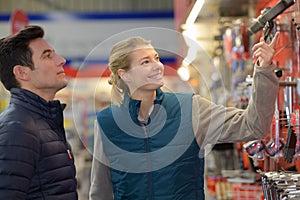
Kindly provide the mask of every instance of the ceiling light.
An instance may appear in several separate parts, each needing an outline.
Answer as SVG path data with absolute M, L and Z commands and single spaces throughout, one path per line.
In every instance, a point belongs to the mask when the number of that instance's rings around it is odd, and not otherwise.
M 195 22 L 197 18 L 199 13 L 202 8 L 205 1 L 206 0 L 197 0 L 194 5 L 187 19 L 185 24 L 188 26 L 193 25 Z

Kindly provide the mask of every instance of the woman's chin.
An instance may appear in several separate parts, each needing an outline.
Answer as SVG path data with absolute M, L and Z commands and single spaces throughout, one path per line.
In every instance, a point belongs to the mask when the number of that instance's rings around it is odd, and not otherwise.
M 149 83 L 143 86 L 142 88 L 149 90 L 155 90 L 163 86 L 164 84 L 164 82 L 160 82 L 158 83 Z

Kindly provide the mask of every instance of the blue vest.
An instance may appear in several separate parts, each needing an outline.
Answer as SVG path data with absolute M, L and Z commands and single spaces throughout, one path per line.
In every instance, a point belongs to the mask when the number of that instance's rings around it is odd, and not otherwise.
M 120 107 L 112 105 L 98 113 L 97 118 L 100 128 L 104 152 L 108 159 L 110 164 L 111 176 L 115 200 L 187 200 L 197 200 L 204 199 L 204 181 L 203 177 L 204 171 L 204 162 L 203 153 L 200 149 L 195 139 L 192 126 L 192 94 L 174 93 L 165 93 L 158 89 L 157 92 L 157 97 L 154 101 L 154 108 L 146 125 L 141 125 L 137 118 L 141 102 L 137 100 L 133 100 L 126 97 L 123 103 Z

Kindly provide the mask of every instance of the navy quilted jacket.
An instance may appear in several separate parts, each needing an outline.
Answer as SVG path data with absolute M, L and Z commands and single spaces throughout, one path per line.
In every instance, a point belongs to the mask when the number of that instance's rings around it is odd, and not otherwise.
M 77 182 L 75 176 L 76 172 L 73 157 L 69 146 L 67 142 L 63 125 L 63 110 L 65 106 L 58 101 L 50 101 L 48 102 L 27 90 L 16 88 L 11 89 L 11 101 L 7 108 L 0 116 L 0 199 L 15 200 L 27 199 L 34 200 L 74 200 L 78 199 L 77 190 Z

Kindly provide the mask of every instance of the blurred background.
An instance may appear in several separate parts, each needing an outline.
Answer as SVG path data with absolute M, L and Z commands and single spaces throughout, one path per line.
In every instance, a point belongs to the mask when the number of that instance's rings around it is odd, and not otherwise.
M 274 26 L 265 37 L 269 40 L 276 31 L 280 31 L 279 52 L 274 59 L 278 69 L 278 77 L 282 83 L 277 104 L 278 112 L 288 118 L 292 116 L 298 116 L 298 98 L 297 83 L 299 76 L 299 40 L 298 36 L 299 8 L 299 1 L 251 0 L 110 0 L 0 0 L 0 38 L 15 32 L 27 24 L 34 24 L 41 25 L 45 30 L 45 39 L 55 48 L 57 53 L 65 57 L 68 63 L 64 67 L 69 80 L 68 87 L 59 92 L 56 98 L 68 104 L 64 113 L 67 136 L 75 152 L 80 200 L 87 200 L 88 196 L 93 146 L 94 122 L 96 114 L 101 109 L 110 104 L 110 87 L 108 83 L 109 71 L 107 67 L 109 53 L 110 49 L 115 42 L 125 37 L 139 35 L 149 39 L 157 49 L 166 68 L 165 77 L 166 89 L 173 91 L 192 91 L 220 104 L 242 108 L 246 107 L 251 96 L 251 78 L 253 70 L 251 55 L 251 48 L 266 31 L 266 22 L 271 22 Z M 258 141 L 250 144 L 258 148 L 255 155 L 246 151 L 249 144 L 232 144 L 215 145 L 206 160 L 207 198 L 216 199 L 242 199 L 236 194 L 242 194 L 243 189 L 250 194 L 243 199 L 261 199 L 263 195 L 263 190 L 257 178 L 257 168 L 266 171 L 277 171 L 281 169 L 293 169 L 298 172 L 298 158 L 294 157 L 293 163 L 284 162 L 282 153 L 283 147 L 277 144 L 280 139 L 287 140 L 286 129 L 274 122 L 273 127 L 268 135 L 264 140 L 264 144 L 272 144 L 275 140 L 275 154 L 268 154 L 259 148 Z M 0 85 L 0 112 L 4 110 L 9 102 L 9 93 Z M 280 13 L 276 11 L 272 19 L 262 18 L 265 10 L 276 7 L 282 1 L 285 6 Z M 256 26 L 256 30 L 251 29 L 258 19 L 262 19 L 263 23 Z M 257 154 L 263 152 L 263 156 Z

